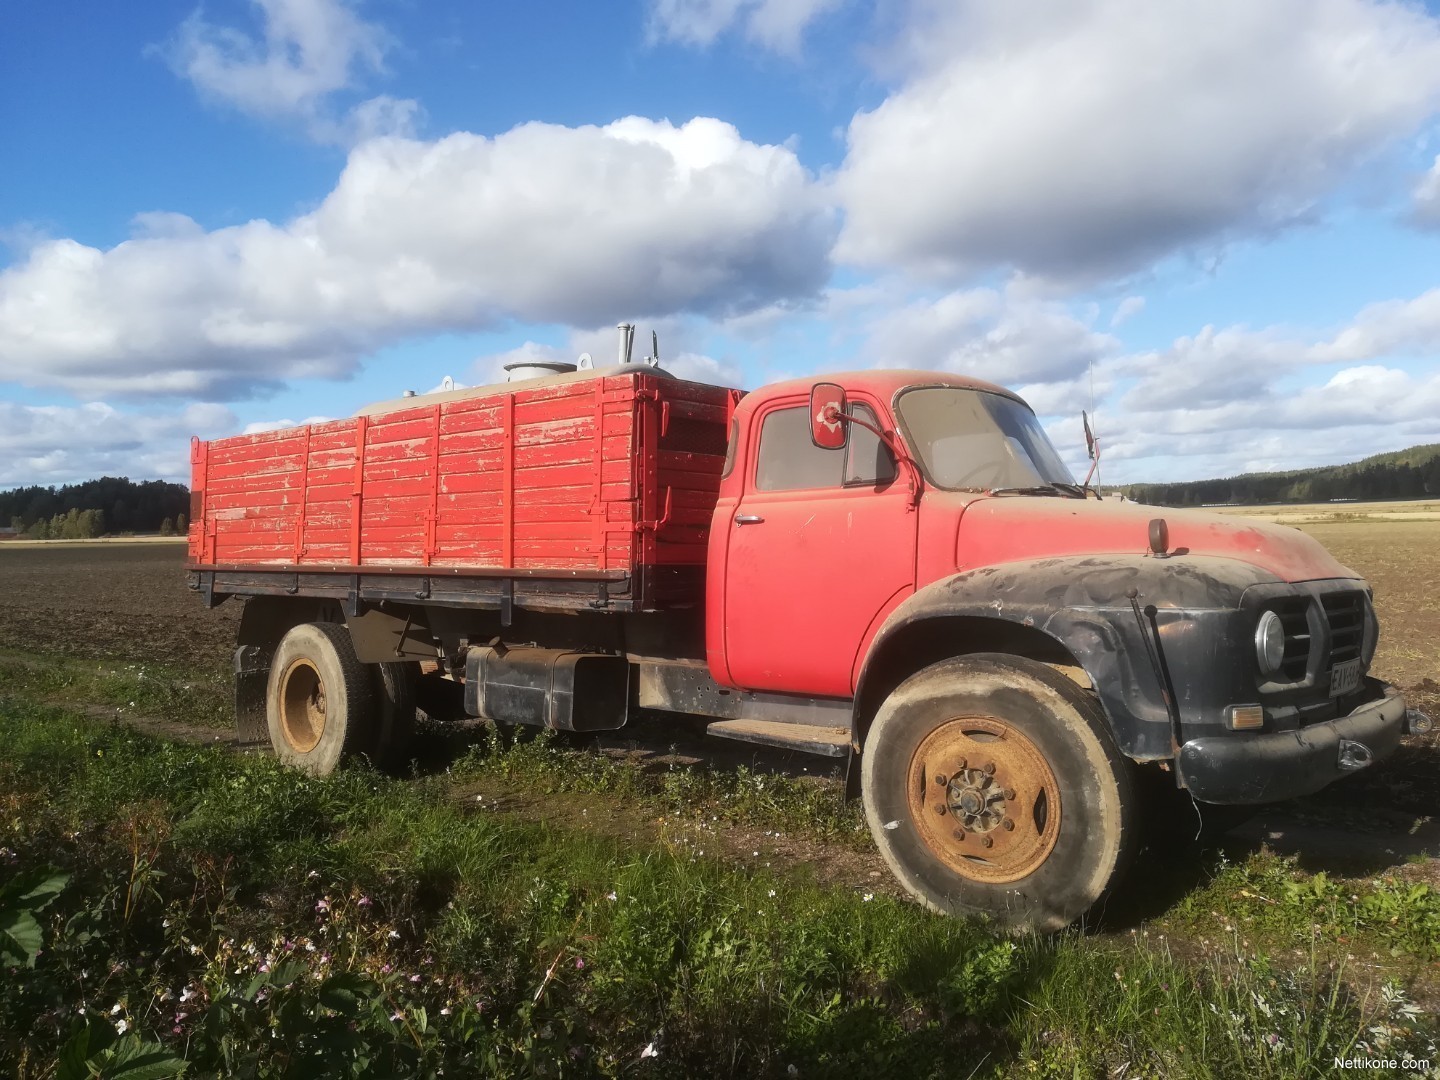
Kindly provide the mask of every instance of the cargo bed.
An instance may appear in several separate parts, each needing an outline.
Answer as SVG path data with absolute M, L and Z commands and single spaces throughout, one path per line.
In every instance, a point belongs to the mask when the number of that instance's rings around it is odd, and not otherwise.
M 699 606 L 703 594 L 706 545 L 737 391 L 667 377 L 645 369 L 612 368 L 404 399 L 348 419 L 192 444 L 192 510 L 189 528 L 189 583 L 213 605 L 229 595 L 304 595 L 333 598 L 353 609 L 385 599 L 472 606 L 648 611 Z

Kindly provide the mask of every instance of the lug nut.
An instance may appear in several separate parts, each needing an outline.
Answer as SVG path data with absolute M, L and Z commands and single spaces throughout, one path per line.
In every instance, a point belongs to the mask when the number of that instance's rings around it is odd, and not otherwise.
M 964 770 L 967 766 L 967 759 L 962 757 L 958 760 L 956 764 L 956 768 L 960 770 Z
M 935 777 L 936 784 L 943 787 L 947 785 L 950 779 L 944 774 L 937 774 Z
M 982 845 L 987 848 L 991 847 L 993 844 L 993 840 L 987 835 L 982 838 Z
M 1003 793 L 1004 798 L 1007 800 L 1013 801 L 1017 795 L 1013 788 L 1006 788 Z
M 953 833 L 953 837 L 958 841 L 964 841 L 967 837 L 967 833 L 962 829 L 956 829 Z
M 1014 821 L 1007 818 L 1002 823 L 1003 828 L 1007 831 L 1011 831 L 1015 828 Z
M 942 803 L 936 806 L 936 813 L 942 816 L 947 813 L 947 809 L 946 805 Z
M 983 771 L 987 776 L 995 774 L 996 766 L 994 762 L 989 762 L 984 766 Z

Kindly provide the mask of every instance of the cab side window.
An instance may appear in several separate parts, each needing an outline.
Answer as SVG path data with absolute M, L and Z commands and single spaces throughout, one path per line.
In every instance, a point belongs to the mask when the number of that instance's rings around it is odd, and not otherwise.
M 896 476 L 896 463 L 889 449 L 874 432 L 857 423 L 849 426 L 849 441 L 844 478 L 845 486 L 871 485 L 880 486 L 893 481 Z M 876 426 L 880 426 L 874 413 L 868 406 L 861 404 L 852 404 L 848 411 Z
M 837 488 L 843 485 L 882 484 L 895 478 L 895 463 L 888 450 L 875 434 L 858 425 L 850 425 L 848 445 L 845 449 L 830 450 L 816 447 L 811 440 L 808 407 L 801 406 L 769 412 L 762 423 L 756 478 L 757 491 L 774 491 Z M 867 405 L 854 404 L 849 411 L 875 425 L 875 414 Z

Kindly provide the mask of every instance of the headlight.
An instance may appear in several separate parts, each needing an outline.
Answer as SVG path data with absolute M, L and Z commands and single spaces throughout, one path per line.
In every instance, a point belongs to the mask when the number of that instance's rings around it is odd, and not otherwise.
M 1261 672 L 1267 675 L 1271 675 L 1279 671 L 1284 658 L 1285 648 L 1285 639 L 1283 623 L 1274 611 L 1266 610 L 1260 617 L 1255 634 L 1256 655 Z

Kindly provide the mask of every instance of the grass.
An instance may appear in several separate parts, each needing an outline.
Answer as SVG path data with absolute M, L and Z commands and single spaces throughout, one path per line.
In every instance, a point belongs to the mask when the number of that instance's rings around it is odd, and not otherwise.
M 458 782 L 494 778 L 542 794 L 601 794 L 680 820 L 730 823 L 783 831 L 827 841 L 839 840 L 853 846 L 868 846 L 869 836 L 859 804 L 842 800 L 838 769 L 833 777 L 796 777 L 738 766 L 734 770 L 670 762 L 660 769 L 632 759 L 606 756 L 549 731 L 507 739 L 488 728 L 449 769 Z
M 218 728 L 233 728 L 233 689 L 229 673 L 203 672 L 154 663 L 78 660 L 63 656 L 0 652 L 0 696 L 17 696 L 79 707 L 103 706 L 117 717 L 147 717 Z
M 1196 1076 L 1322 1076 L 1335 1056 L 1406 1053 L 1435 1059 L 1431 1032 L 1399 987 L 1365 986 L 1317 958 L 1281 969 L 1264 956 L 1238 949 L 1187 957 L 1141 935 L 1124 942 L 1072 934 L 1046 939 L 1008 937 L 964 920 L 935 918 L 912 904 L 822 886 L 801 868 L 771 871 L 462 806 L 449 776 L 398 782 L 362 768 L 318 780 L 281 769 L 269 758 L 159 740 L 15 693 L 10 681 L 0 697 L 0 928 L 0 1061 L 0 1071 L 22 1077 L 52 1076 L 61 1057 L 90 1064 L 72 1075 L 346 1075 L 753 1075 Z M 513 778 L 564 773 L 544 744 L 463 762 L 461 770 L 510 770 Z M 680 799 L 664 781 L 607 773 L 605 792 L 634 783 L 637 799 Z M 788 800 L 760 784 L 754 806 L 703 779 L 698 794 L 760 811 L 764 799 Z

